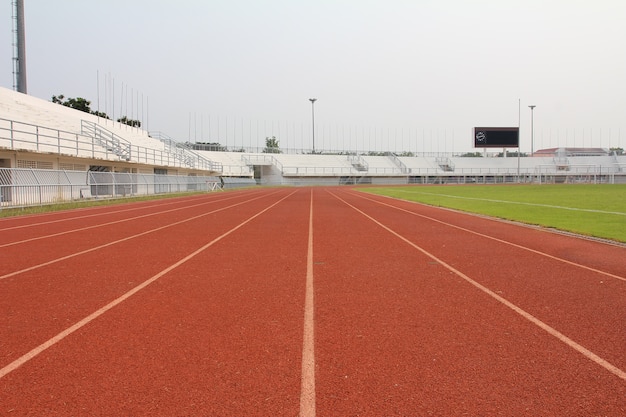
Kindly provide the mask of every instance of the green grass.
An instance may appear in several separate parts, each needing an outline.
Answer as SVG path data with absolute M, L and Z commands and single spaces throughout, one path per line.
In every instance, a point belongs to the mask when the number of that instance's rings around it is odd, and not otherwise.
M 477 185 L 455 186 L 416 186 L 373 188 L 360 189 L 363 191 L 422 203 L 492 216 L 596 237 L 626 242 L 626 185 Z

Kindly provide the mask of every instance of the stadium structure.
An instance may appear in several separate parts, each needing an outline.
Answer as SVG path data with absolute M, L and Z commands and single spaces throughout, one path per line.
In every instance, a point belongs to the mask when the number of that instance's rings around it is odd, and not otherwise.
M 415 155 L 406 153 L 399 155 L 392 152 L 344 151 L 296 150 L 274 148 L 258 149 L 237 148 L 237 152 L 229 152 L 225 146 L 202 143 L 179 142 L 161 133 L 150 133 L 134 124 L 115 122 L 99 111 L 92 114 L 30 96 L 27 92 L 24 17 L 24 0 L 13 0 L 14 91 L 0 87 L 0 208 L 48 204 L 67 201 L 193 191 L 210 191 L 244 186 L 275 185 L 301 186 L 306 185 L 403 184 L 570 182 L 616 183 L 625 181 L 626 156 L 611 155 L 605 150 L 576 150 L 560 148 L 537 152 L 529 157 L 463 157 L 448 153 Z
M 241 149 L 234 153 L 223 148 L 208 150 L 205 145 L 176 141 L 161 134 L 151 134 L 147 131 L 4 88 L 0 88 L 0 207 L 20 207 L 77 200 L 195 191 L 209 191 L 235 187 L 267 185 L 277 186 L 340 185 L 371 184 L 375 185 L 404 184 L 532 183 L 626 183 L 626 156 L 611 154 L 605 149 L 584 149 L 558 148 L 537 152 L 531 157 L 466 157 L 447 154 L 400 156 L 390 152 L 323 152 L 280 150 L 276 153 Z

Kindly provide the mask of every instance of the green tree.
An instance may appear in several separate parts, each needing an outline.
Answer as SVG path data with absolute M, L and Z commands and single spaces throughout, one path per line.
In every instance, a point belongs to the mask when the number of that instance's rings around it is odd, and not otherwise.
M 64 95 L 52 96 L 52 102 L 58 104 L 77 110 L 98 116 L 104 118 L 109 119 L 109 117 L 106 113 L 97 111 L 92 111 L 90 107 L 91 103 L 90 101 L 82 97 L 72 98 L 71 97 L 66 99 Z
M 265 148 L 262 153 L 282 153 L 279 146 L 279 142 L 275 136 L 271 136 L 273 137 L 266 137 L 266 143 Z
M 141 122 L 138 120 L 129 119 L 127 116 L 124 116 L 116 120 L 119 122 L 123 124 L 125 124 L 132 127 L 141 127 Z
M 91 114 L 95 115 L 102 118 L 109 119 L 110 119 L 108 115 L 106 113 L 99 111 L 92 111 Z
M 624 149 L 620 147 L 614 147 L 609 149 L 610 153 L 615 153 L 617 155 L 623 155 L 624 153 Z
M 92 113 L 90 106 L 91 102 L 88 100 L 80 97 L 76 98 L 68 98 L 66 101 L 64 95 L 61 95 L 52 97 L 52 102 L 81 111 L 88 113 Z

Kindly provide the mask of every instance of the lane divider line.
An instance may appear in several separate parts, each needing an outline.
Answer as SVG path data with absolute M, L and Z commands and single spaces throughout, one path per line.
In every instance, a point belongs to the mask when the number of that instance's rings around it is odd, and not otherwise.
M 185 210 L 185 209 L 198 207 L 204 205 L 211 204 L 215 202 L 220 202 L 234 198 L 234 197 L 225 199 L 206 201 L 201 203 L 180 207 L 174 208 L 152 213 L 145 214 L 133 217 L 130 217 L 119 220 L 103 223 L 65 231 L 47 235 L 44 235 L 4 244 L 0 244 L 0 248 L 27 243 L 38 240 L 60 236 L 68 234 L 97 228 L 126 222 L 172 212 L 177 211 Z
M 301 393 L 300 397 L 300 417 L 315 417 L 316 411 L 315 372 L 314 337 L 314 298 L 313 243 L 313 190 L 311 190 L 310 202 L 309 223 L 307 260 L 306 285 L 304 313 L 303 347 L 302 354 Z
M 574 262 L 543 252 L 505 240 L 491 236 L 443 221 L 405 209 L 386 203 L 373 199 L 357 194 L 353 194 L 354 196 L 405 212 L 422 218 L 470 233 L 488 239 L 524 250 L 558 261 L 596 273 L 600 274 L 623 281 L 626 281 L 626 277 L 624 277 Z
M 192 217 L 143 232 L 114 241 L 81 251 L 26 268 L 3 275 L 0 276 L 0 280 L 4 279 L 23 273 L 53 264 L 98 250 L 139 237 L 177 225 L 181 224 L 209 215 L 243 204 L 262 198 L 264 196 L 260 196 L 255 198 L 234 204 Z M 275 192 L 269 195 L 275 194 Z
M 126 212 L 165 206 L 184 203 L 186 201 L 179 198 L 175 199 L 157 200 L 155 201 L 168 201 L 163 203 L 139 205 L 130 203 L 133 206 L 127 208 L 123 208 L 119 210 L 104 211 L 112 206 L 99 206 L 87 207 L 65 211 L 51 212 L 47 214 L 28 216 L 9 217 L 0 219 L 0 226 L 3 223 L 10 223 L 15 220 L 23 220 L 36 219 L 36 217 L 50 217 L 58 214 L 71 213 L 80 209 L 79 216 L 42 221 L 38 223 L 35 222 L 12 226 L 4 228 L 0 228 L 0 232 L 2 231 L 20 229 L 58 223 L 95 217 L 112 214 L 117 214 Z M 104 209 L 92 214 L 83 214 L 86 210 L 94 211 L 99 209 Z
M 213 245 L 239 229 L 261 215 L 291 196 L 295 191 L 282 198 L 231 229 L 163 270 L 91 314 L 64 330 L 58 334 L 7 365 L 0 370 L 0 379 L 37 356 L 47 349 L 58 343 L 76 331 L 80 329 L 113 308 L 126 300 L 138 292 L 156 281 L 163 276 L 182 265 Z
M 626 381 L 626 371 L 622 370 L 576 342 L 511 302 L 471 278 L 411 241 L 336 195 L 331 193 L 334 197 L 338 199 L 373 222 L 408 244 L 461 278 L 470 284 L 520 315 L 524 318 L 529 321 L 578 352 L 590 360 L 601 366 L 614 375 Z

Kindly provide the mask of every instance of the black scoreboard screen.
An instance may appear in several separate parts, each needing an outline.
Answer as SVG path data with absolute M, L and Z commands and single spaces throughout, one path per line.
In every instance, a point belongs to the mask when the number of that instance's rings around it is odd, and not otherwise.
M 481 148 L 519 148 L 519 127 L 474 127 L 474 147 Z

